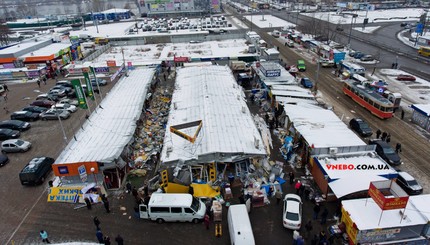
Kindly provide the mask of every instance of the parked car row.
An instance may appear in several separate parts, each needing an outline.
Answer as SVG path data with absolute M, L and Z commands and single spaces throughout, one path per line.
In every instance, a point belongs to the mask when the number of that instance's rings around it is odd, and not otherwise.
M 364 62 L 365 61 L 373 61 L 376 59 L 371 55 L 367 55 L 359 51 L 350 51 L 349 54 L 349 56 Z

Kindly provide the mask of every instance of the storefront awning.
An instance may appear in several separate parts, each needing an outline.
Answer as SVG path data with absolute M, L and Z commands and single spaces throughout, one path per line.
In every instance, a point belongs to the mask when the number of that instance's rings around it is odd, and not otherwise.
M 329 186 L 337 198 L 340 198 L 350 194 L 356 193 L 362 191 L 368 190 L 370 185 L 370 182 L 375 181 L 387 180 L 387 178 L 376 175 L 372 175 L 368 176 L 364 175 L 360 175 L 356 176 L 349 176 L 348 178 L 344 178 L 338 179 L 329 183 Z

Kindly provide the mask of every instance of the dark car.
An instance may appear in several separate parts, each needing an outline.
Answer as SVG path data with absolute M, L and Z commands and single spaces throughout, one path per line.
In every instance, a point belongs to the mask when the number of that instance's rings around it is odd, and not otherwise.
M 416 77 L 411 75 L 405 74 L 401 74 L 397 76 L 396 79 L 396 80 L 403 81 L 416 81 Z
M 373 56 L 371 55 L 365 55 L 361 57 L 360 60 L 363 61 L 374 61 L 375 60 Z
M 361 59 L 364 55 L 365 57 L 365 54 L 361 52 L 355 52 L 354 56 L 352 56 L 356 59 Z
M 408 194 L 409 195 L 418 195 L 422 193 L 423 191 L 423 187 L 417 182 L 415 178 L 410 175 L 409 173 L 401 171 L 399 171 L 398 174 L 398 176 L 396 180 L 396 183 L 402 187 Z
M 14 130 L 23 131 L 30 129 L 31 126 L 30 123 L 19 120 L 6 120 L 0 122 L 0 128 L 10 129 Z
M 55 102 L 48 100 L 37 100 L 33 102 L 29 105 L 33 106 L 37 106 L 47 108 L 49 109 L 50 108 L 55 104 Z
M 311 88 L 313 87 L 313 83 L 312 82 L 309 78 L 305 77 L 301 79 L 300 83 L 303 87 L 307 88 Z
M 4 155 L 5 154 L 0 153 L 0 167 L 1 167 L 5 165 L 9 162 L 9 160 L 8 156 Z
M 7 129 L 1 129 L 0 127 L 0 140 L 6 140 L 15 138 L 19 138 L 20 136 L 20 132 L 15 130 Z
M 25 107 L 21 110 L 23 111 L 27 111 L 40 114 L 41 113 L 47 111 L 48 109 L 43 107 L 35 106 L 28 106 L 26 107 Z
M 22 185 L 35 185 L 43 183 L 47 175 L 48 175 L 52 168 L 52 164 L 56 161 L 52 158 L 48 157 L 36 157 L 38 158 L 34 158 L 23 168 L 19 174 L 19 177 Z
M 394 166 L 398 166 L 402 163 L 400 158 L 399 156 L 392 148 L 388 143 L 382 140 L 378 139 L 371 139 L 370 141 L 369 139 L 369 144 L 374 145 L 376 145 L 376 153 L 389 164 Z
M 10 117 L 13 120 L 30 121 L 35 121 L 39 119 L 39 114 L 41 113 L 36 113 L 28 111 L 17 111 L 13 113 L 12 113 Z
M 359 134 L 360 136 L 365 137 L 369 137 L 373 134 L 372 130 L 367 123 L 363 120 L 359 118 L 354 118 L 350 120 L 349 125 L 351 129 Z

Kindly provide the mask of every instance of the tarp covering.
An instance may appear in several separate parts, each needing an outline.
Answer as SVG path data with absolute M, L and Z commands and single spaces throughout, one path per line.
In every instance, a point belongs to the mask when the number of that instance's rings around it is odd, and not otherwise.
M 208 197 L 213 198 L 216 196 L 220 195 L 220 191 L 219 190 L 215 190 L 208 184 L 202 184 L 192 183 L 191 185 L 193 188 L 194 193 L 193 196 L 196 197 Z M 182 185 L 170 182 L 169 182 L 167 186 L 164 189 L 166 193 L 189 193 L 189 186 Z
M 329 183 L 329 186 L 338 199 L 339 198 L 340 198 L 350 194 L 356 193 L 362 191 L 368 190 L 370 185 L 370 182 L 377 181 L 387 180 L 387 178 L 379 176 L 371 175 L 359 175 L 357 176 L 348 176 L 348 178 L 344 178 L 333 181 Z

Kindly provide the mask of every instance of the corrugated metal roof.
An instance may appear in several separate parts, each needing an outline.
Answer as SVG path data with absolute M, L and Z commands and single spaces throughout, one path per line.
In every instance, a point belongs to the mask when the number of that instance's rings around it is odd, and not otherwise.
M 202 128 L 194 144 L 166 130 L 163 149 L 161 155 L 161 160 L 166 163 L 180 160 L 189 161 L 193 160 L 197 163 L 203 163 L 211 161 L 218 161 L 236 159 L 246 155 L 266 155 L 261 137 L 255 125 L 250 112 L 247 106 L 242 88 L 238 86 L 229 68 L 225 66 L 210 66 L 208 67 L 195 67 L 183 68 L 178 71 L 167 127 L 194 121 L 203 120 Z M 192 136 L 196 129 L 192 128 L 188 130 L 181 131 Z M 254 138 L 258 141 L 256 148 Z
M 128 77 L 121 78 L 104 99 L 100 105 L 85 123 L 82 127 L 75 135 L 76 140 L 72 139 L 56 161 L 56 163 L 70 163 L 94 161 L 108 163 L 119 157 L 126 144 L 130 142 L 136 128 L 136 123 L 141 115 L 148 88 L 155 73 L 155 69 L 137 69 L 130 72 Z

